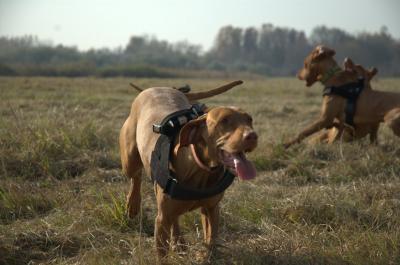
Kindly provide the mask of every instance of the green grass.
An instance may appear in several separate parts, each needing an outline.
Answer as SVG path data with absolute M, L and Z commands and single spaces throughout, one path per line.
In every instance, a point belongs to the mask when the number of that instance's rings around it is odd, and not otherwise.
M 127 85 L 130 81 L 142 87 L 191 85 L 193 90 L 202 90 L 215 87 L 231 80 L 213 79 L 168 79 L 26 78 L 0 78 L 0 264 L 154 264 L 155 260 L 153 233 L 156 210 L 152 184 L 147 176 L 143 176 L 142 191 L 142 210 L 140 216 L 130 221 L 125 214 L 125 198 L 129 183 L 120 170 L 118 143 L 119 130 L 130 110 L 130 105 L 137 93 Z M 281 144 L 318 117 L 321 101 L 321 87 L 306 88 L 299 80 L 284 78 L 248 80 L 238 75 L 237 79 L 244 79 L 245 84 L 224 94 L 204 101 L 209 105 L 236 105 L 248 111 L 254 118 L 255 128 L 259 134 L 259 147 L 249 156 L 258 169 L 258 178 L 246 182 L 236 181 L 227 191 L 221 203 L 221 210 L 219 247 L 210 263 L 217 264 L 400 264 L 400 141 L 383 125 L 379 133 L 379 146 L 369 146 L 367 139 L 354 143 L 336 143 L 332 145 L 312 145 L 304 142 L 286 151 Z M 170 264 L 203 264 L 205 248 L 202 242 L 201 222 L 198 212 L 194 211 L 181 217 L 182 231 L 189 247 L 184 253 L 170 253 Z M 374 89 L 400 91 L 400 79 L 382 79 L 373 83 Z

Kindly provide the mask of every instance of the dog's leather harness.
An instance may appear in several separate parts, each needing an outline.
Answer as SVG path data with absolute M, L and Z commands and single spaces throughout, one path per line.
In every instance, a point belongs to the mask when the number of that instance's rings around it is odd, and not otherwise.
M 356 107 L 357 100 L 364 88 L 364 78 L 359 78 L 357 82 L 348 83 L 340 86 L 335 86 L 325 87 L 323 91 L 323 96 L 328 95 L 337 95 L 343 97 L 347 100 L 346 104 L 345 113 L 345 123 L 351 126 L 354 126 L 354 118 Z
M 173 113 L 164 118 L 160 124 L 153 124 L 153 131 L 161 134 L 157 142 L 151 157 L 151 174 L 152 180 L 156 182 L 171 198 L 179 200 L 198 200 L 211 197 L 223 192 L 231 185 L 235 177 L 235 176 L 226 169 L 224 169 L 222 178 L 214 186 L 203 189 L 197 189 L 186 187 L 179 183 L 173 172 L 169 169 L 170 157 L 173 147 L 174 139 L 184 124 L 193 119 L 195 119 L 204 114 L 201 105 L 195 104 L 190 109 L 182 110 Z

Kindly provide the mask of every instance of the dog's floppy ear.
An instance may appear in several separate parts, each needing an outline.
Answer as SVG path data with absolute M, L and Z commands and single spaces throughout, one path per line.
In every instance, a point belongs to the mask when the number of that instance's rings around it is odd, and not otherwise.
M 202 128 L 205 128 L 206 122 L 206 115 L 202 115 L 202 116 L 194 120 L 192 120 L 185 124 L 180 131 L 179 136 L 178 142 L 174 150 L 174 154 L 176 155 L 177 154 L 180 147 L 187 146 L 194 143 L 198 142 L 201 138 L 202 130 Z
M 331 57 L 335 55 L 336 54 L 335 50 L 332 49 L 322 45 L 320 45 L 316 47 L 315 50 L 313 57 L 313 60 L 318 60 L 327 57 Z

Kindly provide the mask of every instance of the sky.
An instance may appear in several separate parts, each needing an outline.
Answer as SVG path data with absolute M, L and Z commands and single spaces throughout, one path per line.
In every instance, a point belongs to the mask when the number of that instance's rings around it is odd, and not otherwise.
M 202 45 L 204 51 L 208 49 L 213 45 L 216 34 L 221 27 L 231 25 L 242 28 L 251 26 L 259 27 L 264 23 L 271 23 L 276 26 L 288 27 L 305 31 L 308 36 L 315 26 L 322 25 L 341 28 L 351 33 L 359 33 L 364 31 L 375 32 L 379 31 L 382 26 L 387 26 L 389 31 L 396 39 L 400 39 L 400 0 L 337 0 L 333 1 L 321 0 L 169 0 L 148 0 L 144 1 L 132 0 L 0 0 L 0 36 L 13 37 L 27 35 L 35 35 L 41 40 L 55 44 L 61 44 L 71 46 L 76 46 L 81 50 L 86 50 L 92 48 L 111 48 L 124 47 L 133 35 L 148 35 L 172 42 L 185 41 L 194 44 Z

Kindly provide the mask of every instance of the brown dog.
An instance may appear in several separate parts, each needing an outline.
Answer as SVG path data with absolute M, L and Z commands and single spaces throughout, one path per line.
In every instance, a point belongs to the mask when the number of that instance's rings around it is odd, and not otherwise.
M 350 141 L 354 139 L 355 132 L 356 128 L 347 125 L 335 118 L 334 122 L 333 127 L 322 132 L 316 137 L 311 140 L 311 143 L 332 143 L 337 140 Z M 372 89 L 370 82 L 375 75 L 377 74 L 378 70 L 374 67 L 367 71 L 362 65 L 356 64 L 349 58 L 345 58 L 343 64 L 345 73 L 351 75 L 356 74 L 358 78 L 364 78 L 364 89 Z M 367 134 L 369 134 L 371 143 L 377 144 L 377 134 L 379 127 L 379 123 L 376 124 L 365 127 L 365 125 L 363 130 L 368 130 Z
M 400 93 L 377 91 L 369 89 L 364 89 L 358 98 L 354 118 L 354 138 L 358 139 L 363 137 L 370 133 L 372 128 L 381 122 L 385 122 L 397 136 L 400 136 Z M 322 46 L 317 46 L 306 58 L 304 62 L 304 67 L 298 72 L 298 79 L 306 81 L 306 86 L 312 86 L 315 82 L 320 81 L 327 87 L 334 86 L 338 86 L 357 81 L 358 76 L 356 72 L 352 73 L 348 71 L 341 70 L 334 59 L 335 51 L 329 48 Z M 345 118 L 344 115 L 346 104 L 346 99 L 337 95 L 324 95 L 323 100 L 321 114 L 320 118 L 301 132 L 291 141 L 285 143 L 285 147 L 289 147 L 293 144 L 301 142 L 305 138 L 325 128 L 331 128 L 334 124 L 336 118 L 340 123 L 344 123 Z M 332 69 L 339 69 L 332 75 Z
M 217 107 L 196 119 L 190 121 L 183 126 L 174 144 L 174 150 L 170 164 L 170 168 L 174 173 L 179 183 L 188 187 L 200 189 L 212 186 L 221 178 L 221 171 L 227 166 L 233 173 L 243 179 L 255 177 L 255 168 L 245 157 L 244 153 L 252 151 L 257 146 L 257 135 L 252 128 L 252 118 L 246 113 L 237 108 L 231 107 Z M 146 89 L 137 96 L 133 102 L 130 115 L 123 125 L 120 134 L 120 148 L 123 171 L 131 178 L 131 184 L 130 191 L 127 197 L 127 209 L 129 217 L 133 217 L 139 212 L 141 197 L 140 193 L 141 173 L 143 167 L 147 175 L 151 175 L 151 154 L 160 135 L 152 132 L 152 125 L 159 122 L 166 116 L 177 111 L 190 108 L 189 98 L 194 101 L 215 94 L 204 92 L 197 94 L 185 94 L 173 88 L 162 87 Z M 154 185 L 158 211 L 155 223 L 155 242 L 158 255 L 158 260 L 162 262 L 167 253 L 169 242 L 176 244 L 182 242 L 179 229 L 178 217 L 184 213 L 200 207 L 205 243 L 211 248 L 217 236 L 219 214 L 218 205 L 223 196 L 223 193 L 201 200 L 178 200 L 170 198 L 156 182 Z M 228 85 L 230 88 L 242 82 L 236 82 Z

